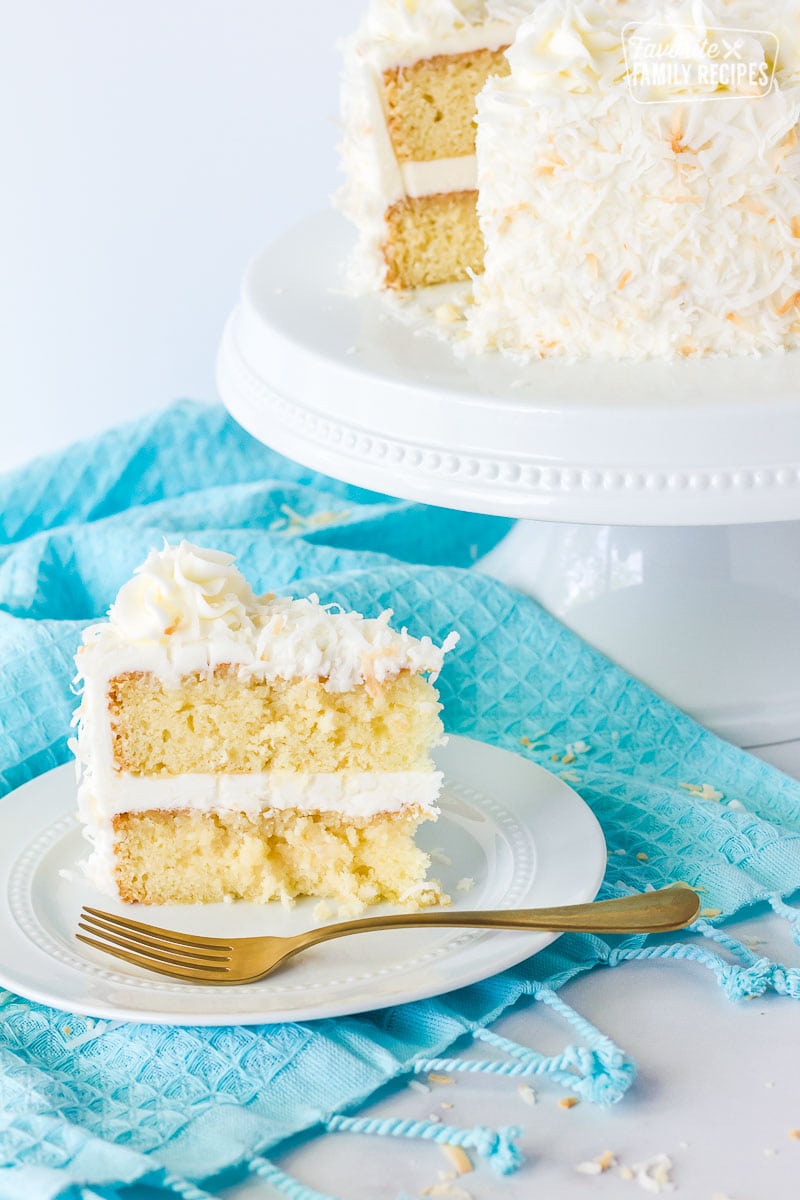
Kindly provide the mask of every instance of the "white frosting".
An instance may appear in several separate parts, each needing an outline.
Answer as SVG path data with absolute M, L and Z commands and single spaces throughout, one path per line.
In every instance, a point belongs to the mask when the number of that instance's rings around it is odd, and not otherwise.
M 522 25 L 509 55 L 512 75 L 490 80 L 478 103 L 479 210 L 487 248 L 485 274 L 477 280 L 468 320 L 470 350 L 498 349 L 523 362 L 544 356 L 636 358 L 714 353 L 756 353 L 800 345 L 800 138 L 800 3 L 788 0 L 766 7 L 748 0 L 721 0 L 713 6 L 694 0 L 662 6 L 642 0 L 625 0 L 610 7 L 591 0 L 545 0 Z M 774 90 L 759 99 L 721 98 L 654 104 L 634 103 L 625 76 L 622 30 L 628 21 L 664 21 L 666 13 L 671 23 L 696 27 L 698 55 L 707 26 L 770 30 L 783 37 Z M 745 53 L 762 52 L 758 37 L 749 39 Z
M 244 576 L 235 568 L 233 556 L 182 542 L 178 547 L 165 544 L 161 551 L 152 550 L 143 564 L 135 570 L 133 579 L 123 586 L 109 612 L 110 625 L 121 638 L 133 642 L 159 641 L 167 637 L 184 644 L 215 638 L 246 637 L 252 633 L 257 601 Z
M 477 157 L 472 155 L 421 162 L 409 162 L 401 165 L 401 174 L 405 194 L 413 198 L 445 193 L 477 190 Z
M 510 43 L 514 29 L 531 10 L 532 0 L 404 0 L 371 0 L 367 13 L 355 40 L 361 56 L 369 61 L 379 71 L 395 66 L 411 65 L 417 61 L 434 55 L 467 53 L 482 48 L 497 49 Z
M 81 788 L 83 813 L 94 825 L 122 813 L 142 813 L 150 810 L 238 813 L 254 816 L 268 809 L 279 810 L 295 809 L 301 812 L 329 812 L 356 819 L 367 819 L 379 814 L 417 806 L 432 815 L 438 812 L 436 803 L 444 777 L 437 771 L 380 772 L 352 771 L 307 774 L 283 770 L 274 770 L 260 773 L 240 774 L 187 774 L 175 776 L 137 776 L 118 771 L 99 788 L 96 777 Z

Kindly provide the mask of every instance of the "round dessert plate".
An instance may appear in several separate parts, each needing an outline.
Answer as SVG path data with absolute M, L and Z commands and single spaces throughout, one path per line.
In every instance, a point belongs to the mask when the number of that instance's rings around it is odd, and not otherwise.
M 676 525 L 732 524 L 800 519 L 800 353 L 688 360 L 566 363 L 554 360 L 520 366 L 497 354 L 459 355 L 436 314 L 437 300 L 447 301 L 448 290 L 425 293 L 429 319 L 399 319 L 399 301 L 381 294 L 354 298 L 343 293 L 343 267 L 354 237 L 341 215 L 329 213 L 308 218 L 258 257 L 246 272 L 240 303 L 227 326 L 218 361 L 218 390 L 233 416 L 257 438 L 299 462 L 354 484 L 414 500 L 484 513 L 591 524 Z
M 305 1020 L 346 1015 L 425 998 L 468 985 L 518 963 L 549 945 L 556 935 L 437 929 L 354 935 L 310 950 L 262 983 L 224 988 L 190 985 L 152 974 L 81 945 L 75 938 L 80 909 L 85 904 L 185 932 L 225 937 L 291 934 L 321 923 L 315 916 L 316 901 L 304 899 L 289 911 L 278 903 L 262 906 L 243 903 L 184 907 L 128 907 L 93 890 L 77 868 L 87 849 L 75 816 L 75 771 L 68 764 L 30 782 L 0 801 L 3 838 L 0 844 L 0 875 L 9 882 L 0 901 L 0 985 L 27 998 L 71 1013 L 148 1023 L 207 1026 Z M 518 755 L 456 736 L 437 755 L 446 780 L 440 821 L 420 832 L 420 842 L 434 855 L 434 871 L 460 909 L 523 908 L 585 902 L 594 900 L 605 872 L 606 850 L 602 832 L 590 809 L 567 784 Z

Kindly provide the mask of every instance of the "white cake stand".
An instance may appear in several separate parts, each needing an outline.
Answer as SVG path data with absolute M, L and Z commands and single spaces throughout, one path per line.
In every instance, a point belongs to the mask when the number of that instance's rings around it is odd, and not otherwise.
M 522 368 L 494 356 L 458 359 L 451 346 L 398 320 L 385 297 L 350 298 L 341 291 L 342 266 L 352 239 L 341 217 L 326 213 L 304 221 L 259 257 L 247 271 L 240 303 L 228 323 L 218 361 L 219 392 L 233 417 L 255 436 L 298 462 L 354 484 L 418 501 L 476 512 L 523 518 L 481 568 L 539 599 L 547 608 L 639 678 L 730 740 L 755 748 L 800 739 L 800 355 L 658 363 L 543 363 Z

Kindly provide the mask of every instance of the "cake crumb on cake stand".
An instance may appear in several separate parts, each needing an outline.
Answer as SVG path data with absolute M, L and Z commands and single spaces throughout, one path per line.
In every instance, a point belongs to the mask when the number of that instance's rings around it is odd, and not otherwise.
M 306 219 L 256 259 L 246 274 L 239 304 L 228 324 L 218 358 L 218 389 L 231 414 L 258 439 L 303 464 L 359 486 L 445 507 L 523 519 L 481 567 L 531 595 L 624 667 L 722 735 L 749 748 L 794 740 L 800 729 L 800 647 L 796 632 L 800 601 L 800 361 L 797 354 L 674 361 L 543 363 L 520 367 L 496 355 L 456 356 L 447 341 L 423 335 L 396 316 L 386 296 L 345 296 L 340 282 L 352 235 L 341 216 L 327 212 Z

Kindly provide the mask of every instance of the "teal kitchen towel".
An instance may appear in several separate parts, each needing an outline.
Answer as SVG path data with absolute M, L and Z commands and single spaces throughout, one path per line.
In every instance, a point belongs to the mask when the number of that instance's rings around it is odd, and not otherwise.
M 519 1164 L 512 1131 L 373 1121 L 349 1115 L 388 1081 L 437 1065 L 520 1075 L 546 1074 L 589 1101 L 613 1103 L 629 1088 L 635 1069 L 622 1051 L 565 1005 L 558 990 L 579 972 L 636 958 L 680 957 L 709 965 L 732 998 L 772 992 L 800 997 L 800 971 L 759 959 L 719 927 L 722 920 L 764 901 L 800 928 L 787 900 L 800 885 L 800 785 L 711 735 L 594 651 L 530 600 L 471 568 L 510 528 L 507 521 L 411 504 L 349 487 L 291 463 L 251 439 L 220 410 L 185 402 L 0 479 L 0 794 L 67 760 L 74 655 L 83 627 L 105 614 L 117 590 L 153 546 L 183 538 L 231 552 L 256 590 L 308 594 L 373 616 L 388 607 L 411 632 L 441 638 L 453 628 L 462 636 L 440 679 L 447 728 L 525 755 L 566 779 L 592 807 L 603 827 L 610 851 L 604 895 L 681 882 L 702 886 L 706 915 L 682 942 L 566 936 L 529 962 L 481 984 L 434 1000 L 335 1021 L 246 1028 L 169 1029 L 67 1016 L 6 992 L 0 996 L 0 1198 L 111 1197 L 136 1180 L 191 1200 L 232 1172 L 256 1172 L 297 1200 L 315 1196 L 266 1158 L 301 1132 L 411 1137 L 464 1144 L 507 1173 Z M 518 1001 L 547 1003 L 572 1026 L 576 1042 L 548 1058 L 495 1037 L 486 1027 Z M 468 1035 L 493 1044 L 499 1057 L 487 1066 L 442 1055 Z

